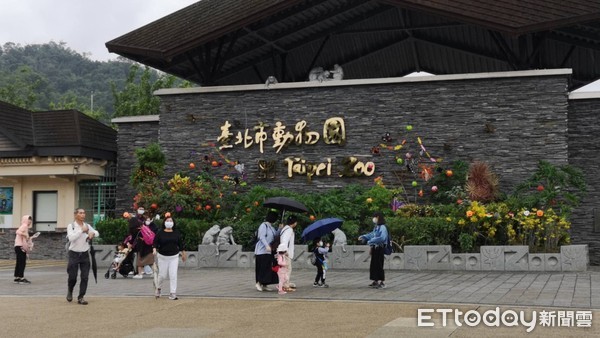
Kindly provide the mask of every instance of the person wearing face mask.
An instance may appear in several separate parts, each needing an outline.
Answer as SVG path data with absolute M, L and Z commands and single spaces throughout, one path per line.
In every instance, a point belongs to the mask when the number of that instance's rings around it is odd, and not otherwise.
M 153 221 L 151 217 L 144 215 L 144 211 L 145 212 L 143 208 L 138 208 L 138 215 L 144 224 L 149 227 L 154 234 L 156 234 L 159 230 L 157 226 Z M 153 271 L 150 265 L 145 265 L 144 268 L 144 274 L 148 275 L 152 275 Z
M 26 265 L 28 241 L 30 240 L 29 231 L 32 225 L 32 217 L 29 215 L 23 215 L 20 227 L 17 229 L 14 244 L 14 249 L 16 256 L 16 263 L 14 273 L 14 284 L 30 284 L 30 281 L 24 278 L 24 273 Z
M 156 234 L 153 245 L 153 254 L 158 258 L 158 284 L 155 290 L 155 297 L 160 299 L 163 282 L 168 276 L 170 282 L 169 299 L 174 300 L 178 299 L 176 295 L 177 289 L 177 276 L 180 252 L 183 263 L 187 258 L 184 248 L 181 233 L 174 227 L 175 223 L 172 217 L 167 217 L 164 222 L 164 228 Z
M 317 274 L 313 283 L 313 287 L 319 287 L 328 288 L 329 286 L 325 283 L 327 268 L 328 270 L 326 256 L 329 251 L 330 245 L 329 243 L 324 244 L 320 238 L 315 239 L 315 240 L 315 245 L 314 254 L 316 259 L 315 261 L 315 265 L 317 268 Z
M 384 217 L 382 213 L 376 212 L 374 215 L 372 220 L 375 226 L 372 232 L 362 235 L 358 239 L 361 241 L 366 241 L 370 248 L 371 255 L 370 268 L 370 278 L 372 282 L 369 287 L 380 289 L 385 288 L 384 257 L 384 247 L 386 244 L 389 236 Z

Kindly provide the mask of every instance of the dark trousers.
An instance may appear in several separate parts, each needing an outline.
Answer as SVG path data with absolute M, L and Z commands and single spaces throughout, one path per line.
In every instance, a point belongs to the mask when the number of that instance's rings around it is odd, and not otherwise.
M 274 259 L 272 254 L 262 254 L 255 256 L 255 273 L 256 281 L 264 285 L 275 284 L 279 283 L 277 273 L 273 272 L 272 269 Z
M 16 263 L 14 273 L 14 277 L 17 278 L 23 278 L 24 276 L 24 272 L 26 265 L 26 260 L 27 256 L 25 252 L 24 253 L 21 246 L 15 246 L 14 248 L 16 255 Z
M 87 289 L 89 273 L 90 269 L 90 259 L 88 251 L 83 252 L 79 252 L 69 251 L 68 260 L 67 273 L 68 271 L 68 288 L 69 292 L 73 292 L 73 290 L 77 282 L 77 274 L 79 269 L 81 282 L 80 283 L 78 299 L 80 299 L 84 297 L 86 293 Z
M 372 247 L 372 251 L 370 265 L 370 279 L 374 281 L 385 281 L 384 264 L 384 248 L 381 246 L 375 246 L 377 247 Z
M 317 270 L 317 274 L 315 278 L 315 283 L 318 283 L 320 280 L 323 284 L 325 282 L 324 275 L 323 267 L 322 263 L 318 258 L 316 264 Z

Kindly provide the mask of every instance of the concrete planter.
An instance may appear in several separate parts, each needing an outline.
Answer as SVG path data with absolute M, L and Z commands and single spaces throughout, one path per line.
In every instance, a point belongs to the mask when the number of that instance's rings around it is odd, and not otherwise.
M 483 246 L 479 253 L 452 253 L 450 246 L 404 246 L 404 252 L 392 254 L 386 257 L 385 268 L 391 270 L 415 270 L 419 271 L 436 270 L 507 271 L 586 271 L 589 263 L 588 245 L 570 245 L 561 247 L 561 253 L 529 253 L 527 246 Z M 242 247 L 238 245 L 222 245 L 218 247 L 218 255 L 216 245 L 198 245 L 198 251 L 188 252 L 188 261 L 184 263 L 180 261 L 180 267 L 215 268 L 254 268 L 254 252 L 242 252 Z M 370 261 L 369 246 L 359 246 L 346 246 L 345 251 L 340 247 L 334 247 L 328 256 L 330 269 L 368 269 Z M 314 269 L 308 258 L 310 253 L 305 245 L 295 245 L 294 269 Z M 114 255 L 114 245 L 96 245 L 97 255 L 98 267 L 109 267 Z

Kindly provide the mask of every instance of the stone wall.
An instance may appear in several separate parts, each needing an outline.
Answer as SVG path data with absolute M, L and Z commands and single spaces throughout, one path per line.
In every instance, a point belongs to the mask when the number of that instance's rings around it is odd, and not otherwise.
M 583 170 L 588 188 L 588 192 L 581 205 L 573 214 L 572 243 L 588 243 L 590 251 L 590 260 L 592 265 L 600 265 L 600 146 L 600 99 L 569 100 L 569 119 L 568 123 L 569 133 L 569 163 Z
M 380 144 L 385 133 L 389 132 L 394 140 L 391 144 L 396 145 L 406 138 L 407 142 L 402 152 L 418 153 L 417 137 L 421 138 L 429 153 L 448 162 L 459 160 L 470 162 L 478 160 L 487 162 L 500 177 L 501 190 L 507 192 L 531 174 L 540 158 L 558 165 L 567 164 L 567 76 L 543 76 L 465 80 L 440 82 L 396 83 L 375 83 L 367 85 L 347 86 L 308 87 L 278 90 L 220 91 L 161 96 L 160 144 L 167 157 L 169 175 L 188 168 L 190 162 L 200 163 L 206 154 L 223 163 L 222 157 L 207 145 L 216 141 L 226 120 L 231 124 L 230 131 L 235 135 L 248 129 L 251 136 L 255 135 L 254 127 L 262 123 L 274 127 L 279 120 L 295 135 L 293 128 L 298 121 L 306 120 L 308 130 L 322 133 L 324 121 L 333 117 L 344 117 L 347 141 L 344 146 L 326 144 L 321 140 L 315 145 L 291 145 L 276 154 L 270 132 L 262 154 L 256 144 L 246 149 L 241 144 L 220 153 L 225 159 L 245 163 L 250 184 L 261 184 L 271 187 L 281 187 L 298 191 L 313 191 L 354 183 L 371 184 L 376 176 L 383 176 L 385 185 L 392 186 L 401 184 L 397 176 L 406 174 L 406 169 L 396 163 L 391 151 L 381 150 L 381 156 L 373 156 L 371 148 Z M 324 163 L 332 159 L 332 175 L 311 178 L 311 182 L 304 176 L 295 174 L 292 179 L 288 177 L 284 159 L 291 156 L 303 159 L 310 163 Z M 341 161 L 350 156 L 355 156 L 359 161 L 376 163 L 375 175 L 358 177 L 337 177 L 342 168 Z M 257 177 L 259 160 L 276 161 L 276 178 L 264 180 Z M 233 169 L 225 164 L 222 174 L 236 174 Z M 405 130 L 408 124 L 414 128 L 410 133 Z
M 132 211 L 133 198 L 136 193 L 129 183 L 132 170 L 136 163 L 135 150 L 139 148 L 144 148 L 150 143 L 158 141 L 159 129 L 159 120 L 158 116 L 145 116 L 140 120 L 133 118 L 124 118 L 112 120 L 117 123 L 118 129 L 117 145 L 118 149 L 118 161 L 117 176 L 116 180 L 117 186 L 116 209 L 117 215 L 121 215 L 123 211 Z
M 118 208 L 130 210 L 133 193 L 128 184 L 131 167 L 135 161 L 134 150 L 158 138 L 167 159 L 167 176 L 188 168 L 189 163 L 194 161 L 198 170 L 204 166 L 203 159 L 206 155 L 220 162 L 237 161 L 245 164 L 249 183 L 305 191 L 313 191 L 357 183 L 371 185 L 375 176 L 382 176 L 387 187 L 411 180 L 404 167 L 396 165 L 392 153 L 382 149 L 381 156 L 371 154 L 371 148 L 382 143 L 382 137 L 387 131 L 393 136 L 393 146 L 405 138 L 413 146 L 406 151 L 415 151 L 415 139 L 419 135 L 431 156 L 443 158 L 446 163 L 458 160 L 469 162 L 479 160 L 487 162 L 500 177 L 500 184 L 502 192 L 510 192 L 515 185 L 530 176 L 540 160 L 546 160 L 556 165 L 572 164 L 585 170 L 589 193 L 581 208 L 573 214 L 573 244 L 589 244 L 591 264 L 600 264 L 600 232 L 594 231 L 594 224 L 600 222 L 594 215 L 600 213 L 598 206 L 600 180 L 596 174 L 599 168 L 599 115 L 595 113 L 600 106 L 599 100 L 567 100 L 567 75 L 528 76 L 506 76 L 445 81 L 396 82 L 341 86 L 322 86 L 317 83 L 285 89 L 236 89 L 182 90 L 173 95 L 162 94 L 160 136 L 158 130 L 158 120 L 141 124 L 119 124 L 119 145 Z M 291 145 L 276 154 L 270 134 L 262 153 L 255 144 L 246 149 L 240 144 L 219 153 L 210 144 L 216 144 L 225 120 L 231 124 L 230 131 L 235 134 L 248 130 L 254 136 L 254 127 L 261 123 L 271 126 L 281 120 L 289 131 L 299 121 L 306 120 L 308 130 L 321 132 L 325 120 L 334 117 L 344 117 L 347 141 L 343 147 L 319 142 L 315 145 Z M 311 182 L 304 176 L 295 174 L 292 179 L 288 177 L 284 159 L 291 156 L 300 158 L 312 163 L 321 163 L 331 158 L 333 171 L 329 176 L 313 177 Z M 342 159 L 353 155 L 363 162 L 372 161 L 376 167 L 375 175 L 368 177 L 338 177 Z M 275 179 L 258 178 L 258 160 L 273 161 L 277 164 Z M 237 174 L 232 167 L 225 164 L 212 170 L 217 174 Z M 414 126 L 412 133 L 405 130 L 406 125 Z
M 66 241 L 66 233 L 50 232 L 43 232 L 38 238 L 34 239 L 34 249 L 30 256 L 31 259 L 38 260 L 44 259 L 55 260 L 66 260 L 67 258 L 65 247 Z M 14 251 L 14 244 L 16 229 L 4 229 L 0 234 L 0 259 L 16 260 L 16 255 Z

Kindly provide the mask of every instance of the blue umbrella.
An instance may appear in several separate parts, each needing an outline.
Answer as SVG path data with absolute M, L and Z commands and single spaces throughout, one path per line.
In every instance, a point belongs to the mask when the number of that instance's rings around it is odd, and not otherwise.
M 304 230 L 302 233 L 302 241 L 306 242 L 330 233 L 341 226 L 343 222 L 343 220 L 336 218 L 324 218 L 316 221 L 306 228 Z

